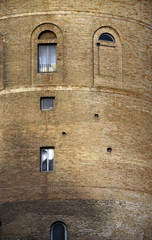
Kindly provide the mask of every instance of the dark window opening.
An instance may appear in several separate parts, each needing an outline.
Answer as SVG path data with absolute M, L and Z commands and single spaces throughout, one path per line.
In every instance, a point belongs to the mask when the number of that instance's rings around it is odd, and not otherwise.
M 42 111 L 45 110 L 53 110 L 54 108 L 54 103 L 55 97 L 41 97 L 40 100 L 40 108 Z
M 99 40 L 103 41 L 114 42 L 115 42 L 114 38 L 111 34 L 107 33 L 104 33 L 99 36 Z
M 54 223 L 51 227 L 51 240 L 67 240 L 67 235 L 66 228 L 64 224 L 60 222 L 58 222 Z

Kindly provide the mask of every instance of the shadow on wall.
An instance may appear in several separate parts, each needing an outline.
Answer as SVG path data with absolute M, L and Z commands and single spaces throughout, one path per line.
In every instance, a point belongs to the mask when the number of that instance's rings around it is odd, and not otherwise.
M 150 226 L 142 223 L 135 227 L 134 224 L 141 216 L 138 211 L 144 211 L 140 205 L 128 203 L 109 201 L 104 201 L 86 200 L 79 199 L 75 200 L 46 200 L 6 203 L 2 205 L 0 209 L 2 222 L 0 235 L 2 240 L 11 239 L 13 240 L 18 239 L 49 239 L 50 233 L 50 227 L 53 222 L 60 221 L 64 222 L 67 227 L 68 239 L 83 239 L 91 240 L 92 238 L 95 240 L 122 239 L 126 240 L 129 239 L 139 239 L 150 240 L 152 235 L 150 230 Z

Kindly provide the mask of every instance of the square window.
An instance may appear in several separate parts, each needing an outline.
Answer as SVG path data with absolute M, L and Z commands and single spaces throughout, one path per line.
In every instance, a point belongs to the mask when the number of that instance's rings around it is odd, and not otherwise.
M 40 107 L 42 111 L 45 110 L 53 110 L 54 108 L 54 103 L 55 97 L 43 97 L 41 98 L 40 99 Z
M 41 160 L 41 164 L 40 168 L 41 172 L 45 172 L 54 171 L 54 147 L 41 147 L 40 150 Z
M 39 58 L 38 71 L 42 73 L 47 72 L 47 73 L 52 72 L 56 72 L 57 70 L 57 44 L 39 44 L 38 46 Z

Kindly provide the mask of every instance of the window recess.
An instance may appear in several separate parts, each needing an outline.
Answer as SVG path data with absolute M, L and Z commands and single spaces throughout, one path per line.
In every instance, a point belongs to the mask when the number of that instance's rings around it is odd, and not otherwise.
M 65 224 L 61 222 L 56 222 L 52 224 L 51 229 L 51 240 L 67 240 L 67 232 Z
M 31 66 L 32 78 L 32 85 L 37 86 L 42 86 L 59 85 L 63 83 L 63 50 L 63 34 L 60 28 L 57 26 L 53 24 L 49 23 L 45 23 L 36 27 L 32 34 L 31 38 L 32 48 L 32 62 Z
M 94 86 L 104 86 L 112 88 L 119 88 L 121 87 L 122 77 L 122 61 L 121 56 L 122 58 L 122 53 L 120 41 L 118 33 L 112 28 L 108 27 L 101 27 L 95 32 L 93 40 L 94 42 L 94 79 L 93 77 L 94 82 Z
M 54 109 L 54 105 L 55 97 L 41 97 L 40 100 L 40 108 L 42 111 L 49 110 L 53 110 Z
M 38 47 L 38 56 L 39 54 L 38 68 L 39 72 L 43 73 L 56 72 L 57 70 L 57 44 L 39 44 Z
M 110 42 L 115 42 L 115 40 L 113 36 L 111 34 L 107 33 L 102 33 L 99 37 L 99 39 L 97 40 Z
M 41 162 L 40 171 L 43 172 L 55 171 L 54 170 L 54 147 L 42 147 L 40 148 Z

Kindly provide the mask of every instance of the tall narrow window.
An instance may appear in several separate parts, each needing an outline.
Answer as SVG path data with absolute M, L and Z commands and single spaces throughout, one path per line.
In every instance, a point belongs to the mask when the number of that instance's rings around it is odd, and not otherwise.
M 55 170 L 54 169 L 54 147 L 41 147 L 40 151 L 41 157 L 41 168 L 40 166 L 41 172 L 46 172 Z
M 66 228 L 64 223 L 60 222 L 56 222 L 52 224 L 51 229 L 51 240 L 67 240 L 67 233 Z
M 57 70 L 57 39 L 55 33 L 51 31 L 43 31 L 45 32 L 41 32 L 38 38 L 39 39 L 38 52 L 38 71 L 41 72 L 56 72 Z
M 39 72 L 56 72 L 57 70 L 57 44 L 39 44 Z
M 64 72 L 63 63 L 63 34 L 60 28 L 54 24 L 49 23 L 45 23 L 36 27 L 32 34 L 31 40 L 32 42 L 32 63 L 31 67 L 32 75 L 32 84 L 35 86 L 42 86 L 59 85 L 63 83 L 63 75 L 64 77 L 63 70 Z

